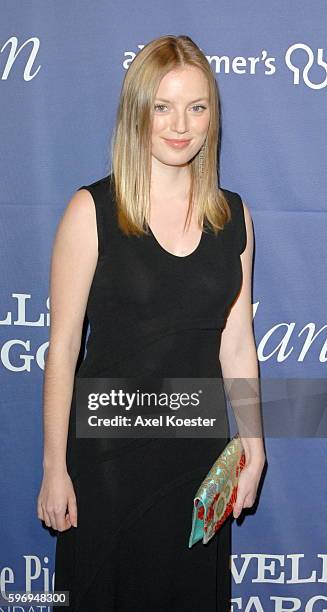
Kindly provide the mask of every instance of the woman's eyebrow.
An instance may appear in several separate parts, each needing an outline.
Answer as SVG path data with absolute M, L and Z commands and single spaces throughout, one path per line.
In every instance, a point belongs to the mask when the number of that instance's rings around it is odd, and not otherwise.
M 203 101 L 207 101 L 207 102 L 209 101 L 207 97 L 201 97 L 203 98 L 199 98 L 190 102 L 190 104 L 192 104 L 196 102 Z M 156 98 L 156 100 L 159 100 L 163 102 L 168 102 L 168 103 L 171 101 L 163 98 Z

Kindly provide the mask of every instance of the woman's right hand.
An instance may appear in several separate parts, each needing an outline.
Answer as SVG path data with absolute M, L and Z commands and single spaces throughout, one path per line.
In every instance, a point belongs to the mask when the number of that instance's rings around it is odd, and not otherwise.
M 59 531 L 64 531 L 68 529 L 72 526 L 77 527 L 77 509 L 76 498 L 72 482 L 67 470 L 45 469 L 43 479 L 37 502 L 37 510 L 38 518 L 44 521 L 47 526 Z

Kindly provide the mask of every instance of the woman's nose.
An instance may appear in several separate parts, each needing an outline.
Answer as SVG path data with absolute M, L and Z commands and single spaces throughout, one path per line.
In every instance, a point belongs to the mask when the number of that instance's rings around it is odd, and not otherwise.
M 182 133 L 187 131 L 188 129 L 188 123 L 186 115 L 184 112 L 177 112 L 174 116 L 172 123 L 172 127 L 177 131 Z

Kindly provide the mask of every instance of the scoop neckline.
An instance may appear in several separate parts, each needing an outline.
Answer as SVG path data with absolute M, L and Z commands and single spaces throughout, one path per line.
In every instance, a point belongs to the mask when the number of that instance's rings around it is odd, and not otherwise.
M 186 255 L 179 256 L 172 253 L 162 246 L 153 232 L 149 224 L 148 223 L 148 227 L 154 243 L 164 255 L 177 260 L 185 260 L 189 259 L 197 254 L 199 251 L 203 242 L 204 236 L 204 232 L 205 234 L 203 227 L 202 229 L 199 242 L 198 243 L 194 250 L 190 253 Z

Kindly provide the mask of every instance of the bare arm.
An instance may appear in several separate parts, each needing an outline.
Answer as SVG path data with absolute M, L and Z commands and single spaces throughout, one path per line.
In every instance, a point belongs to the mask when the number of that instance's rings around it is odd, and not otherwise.
M 43 461 L 44 474 L 58 480 L 66 475 L 66 452 L 69 416 L 76 364 L 80 349 L 83 324 L 88 296 L 95 270 L 98 256 L 98 244 L 95 209 L 92 196 L 86 189 L 75 193 L 66 208 L 57 228 L 52 253 L 50 277 L 50 339 L 44 374 L 43 401 L 44 450 Z M 47 521 L 47 513 L 50 519 L 53 507 L 57 502 L 51 501 L 50 506 L 44 494 L 39 501 L 39 517 Z M 41 512 L 41 503 L 47 503 L 49 511 Z M 50 520 L 51 525 L 56 528 L 52 520 Z
M 232 307 L 222 334 L 220 350 L 220 362 L 225 386 L 237 421 L 238 429 L 245 452 L 247 466 L 252 472 L 252 487 L 248 488 L 248 500 L 244 505 L 249 506 L 253 504 L 260 475 L 265 462 L 265 455 L 262 429 L 260 392 L 258 374 L 258 365 L 252 320 L 252 296 L 251 291 L 252 281 L 253 237 L 252 219 L 247 207 L 243 202 L 247 236 L 247 245 L 241 256 L 243 275 L 242 287 L 236 300 Z M 234 516 L 238 516 L 240 511 L 240 504 L 236 505 Z

